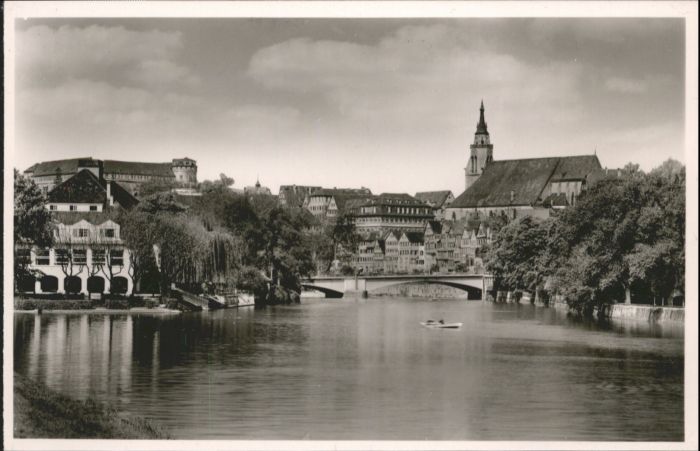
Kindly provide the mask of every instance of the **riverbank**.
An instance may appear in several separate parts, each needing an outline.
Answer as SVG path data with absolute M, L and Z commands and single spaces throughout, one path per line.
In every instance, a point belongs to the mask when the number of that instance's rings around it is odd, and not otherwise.
M 107 439 L 168 439 L 170 435 L 154 424 L 149 419 L 121 414 L 115 409 L 92 399 L 82 401 L 67 397 L 21 375 L 14 372 L 14 438 L 84 438 Z
M 629 320 L 634 320 L 652 322 L 671 322 L 684 325 L 685 309 L 682 307 L 660 306 L 633 304 L 625 304 L 619 303 L 610 305 L 603 313 L 603 317 L 610 319 Z M 550 307 L 568 310 L 568 305 L 564 302 L 551 302 Z

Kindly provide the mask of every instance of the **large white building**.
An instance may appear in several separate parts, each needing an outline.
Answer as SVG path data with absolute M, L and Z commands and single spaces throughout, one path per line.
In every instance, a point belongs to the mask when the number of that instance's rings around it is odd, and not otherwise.
M 33 292 L 39 294 L 55 293 L 64 294 L 102 294 L 113 293 L 127 295 L 133 293 L 133 281 L 131 275 L 131 254 L 125 247 L 120 235 L 120 225 L 98 213 L 88 213 L 94 223 L 83 218 L 71 224 L 59 223 L 54 230 L 54 248 L 25 247 L 18 249 L 17 256 L 26 266 L 30 274 L 25 280 L 20 281 L 19 290 L 23 292 Z

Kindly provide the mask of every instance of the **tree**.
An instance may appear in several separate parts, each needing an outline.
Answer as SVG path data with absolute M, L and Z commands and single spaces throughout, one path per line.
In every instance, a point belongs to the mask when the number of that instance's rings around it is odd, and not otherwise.
M 200 192 L 204 194 L 209 193 L 213 191 L 223 191 L 228 190 L 235 182 L 233 178 L 227 176 L 223 173 L 221 173 L 219 179 L 214 181 L 206 180 L 200 183 L 198 188 Z
M 540 266 L 542 251 L 547 246 L 547 224 L 529 216 L 525 216 L 504 226 L 497 235 L 486 256 L 486 266 L 494 276 L 495 287 L 511 290 L 521 289 L 534 290 L 541 284 L 545 275 L 543 270 Z
M 30 262 L 27 258 L 27 251 L 33 246 L 44 248 L 52 246 L 53 240 L 52 230 L 54 225 L 50 213 L 46 207 L 46 198 L 33 180 L 23 177 L 15 168 L 14 173 L 14 235 L 15 287 L 21 278 L 27 276 L 27 266 Z
M 174 179 L 165 179 L 153 178 L 141 184 L 139 188 L 138 195 L 141 198 L 152 196 L 156 194 L 170 193 L 174 189 L 179 186 Z

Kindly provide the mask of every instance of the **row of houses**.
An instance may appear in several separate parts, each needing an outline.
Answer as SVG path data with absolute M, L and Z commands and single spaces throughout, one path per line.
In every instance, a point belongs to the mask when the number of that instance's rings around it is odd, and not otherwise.
M 352 260 L 353 269 L 358 272 L 371 275 L 382 274 L 401 274 L 466 272 L 483 273 L 482 253 L 485 246 L 491 243 L 492 237 L 490 228 L 483 223 L 471 227 L 467 221 L 431 221 L 427 223 L 422 231 L 391 230 L 384 233 L 373 232 L 362 237 Z

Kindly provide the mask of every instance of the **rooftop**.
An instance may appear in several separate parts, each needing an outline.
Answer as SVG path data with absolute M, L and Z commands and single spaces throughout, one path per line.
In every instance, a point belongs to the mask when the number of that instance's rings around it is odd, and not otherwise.
M 494 161 L 488 164 L 482 174 L 472 186 L 455 199 L 449 208 L 499 207 L 508 206 L 525 206 L 534 205 L 540 201 L 540 197 L 549 182 L 556 176 L 563 180 L 580 179 L 584 180 L 590 175 L 600 170 L 600 163 L 595 155 L 523 159 Z

